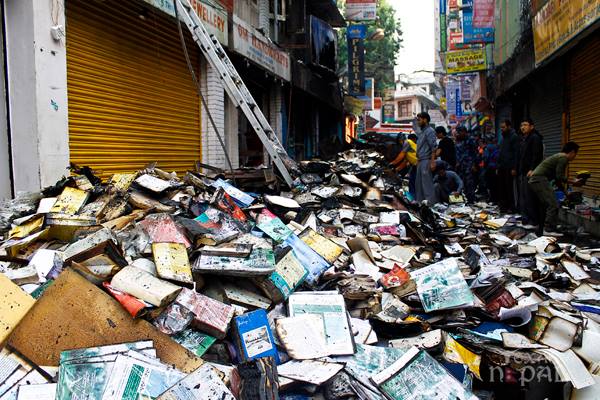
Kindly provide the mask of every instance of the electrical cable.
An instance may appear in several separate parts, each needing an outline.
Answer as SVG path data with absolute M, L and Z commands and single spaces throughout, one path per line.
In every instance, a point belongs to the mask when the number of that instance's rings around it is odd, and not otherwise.
M 232 165 L 226 146 L 210 112 L 207 102 L 201 91 L 201 86 L 198 80 L 189 56 L 181 24 L 182 23 L 179 17 L 178 8 L 177 4 L 179 0 L 173 0 L 175 11 L 175 16 L 181 42 L 185 58 L 194 83 L 196 86 L 198 94 L 205 109 L 213 129 L 225 154 L 226 161 L 230 170 L 234 184 L 235 186 L 236 182 L 234 171 Z

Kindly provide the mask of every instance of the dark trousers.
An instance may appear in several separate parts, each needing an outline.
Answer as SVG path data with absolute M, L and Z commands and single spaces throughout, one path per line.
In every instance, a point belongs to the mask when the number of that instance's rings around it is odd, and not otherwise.
M 511 211 L 515 211 L 514 181 L 515 179 L 512 175 L 510 169 L 502 168 L 498 168 L 498 203 L 501 210 Z
M 539 217 L 539 207 L 538 202 L 529 185 L 528 178 L 526 175 L 521 175 L 517 177 L 518 181 L 518 204 L 519 212 L 525 217 L 526 217 L 531 224 L 536 225 L 543 223 Z
M 485 171 L 485 176 L 486 184 L 491 202 L 498 202 L 500 194 L 499 193 L 498 175 L 497 174 L 496 169 L 491 168 L 487 167 Z
M 413 197 L 414 199 L 416 195 L 416 175 L 417 169 L 416 165 L 410 167 L 409 178 L 409 191 Z

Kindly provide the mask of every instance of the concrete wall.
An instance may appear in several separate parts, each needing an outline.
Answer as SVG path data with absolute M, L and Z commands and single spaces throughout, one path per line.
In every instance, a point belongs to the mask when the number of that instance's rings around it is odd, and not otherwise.
M 228 169 L 225 153 L 220 143 L 217 135 L 210 121 L 208 113 L 211 115 L 219 133 L 224 141 L 233 167 L 236 168 L 238 164 L 237 137 L 237 111 L 231 103 L 227 108 L 228 112 L 226 124 L 226 104 L 229 103 L 222 84 L 218 74 L 212 67 L 203 61 L 201 77 L 203 95 L 208 104 L 209 112 L 202 105 L 202 162 L 211 166 Z M 235 118 L 235 123 L 230 122 Z
M 4 60 L 0 64 L 0 200 L 10 198 L 12 197 L 12 192 L 11 171 L 10 160 L 8 124 L 6 108 L 6 96 Z M 0 54 L 4 55 L 4 38 L 0 31 Z
M 51 27 L 57 23 L 64 26 L 64 4 L 62 0 L 54 4 L 58 9 L 53 8 L 53 2 L 49 0 L 5 0 L 5 9 L 8 70 L 9 115 L 11 129 L 12 159 L 15 191 L 34 190 L 52 184 L 63 175 L 67 173 L 66 169 L 69 159 L 68 136 L 68 111 L 66 77 L 66 52 L 65 39 L 55 41 L 51 35 Z
M 521 34 L 520 11 L 521 13 L 521 0 L 496 0 L 496 24 L 494 50 L 494 55 L 493 59 L 496 66 L 499 66 L 512 56 Z

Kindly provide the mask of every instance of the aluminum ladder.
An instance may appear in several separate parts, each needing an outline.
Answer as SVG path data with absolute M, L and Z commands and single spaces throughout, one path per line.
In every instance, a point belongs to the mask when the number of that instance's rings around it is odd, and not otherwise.
M 291 189 L 293 180 L 289 170 L 296 171 L 298 167 L 296 163 L 287 153 L 241 78 L 222 46 L 214 35 L 208 33 L 197 14 L 190 4 L 188 0 L 175 0 L 177 12 L 190 31 L 193 38 L 212 67 L 219 75 L 226 92 L 237 108 L 242 110 L 251 125 L 257 134 L 283 178 Z

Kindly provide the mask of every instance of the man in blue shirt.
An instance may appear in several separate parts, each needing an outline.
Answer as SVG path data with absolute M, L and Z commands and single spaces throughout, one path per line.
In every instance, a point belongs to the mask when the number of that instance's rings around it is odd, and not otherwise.
M 454 171 L 448 170 L 448 165 L 445 161 L 437 160 L 436 165 L 435 176 L 433 180 L 436 197 L 438 202 L 448 203 L 450 194 L 457 195 L 461 193 L 464 187 L 462 179 Z
M 435 132 L 433 128 L 429 126 L 430 118 L 429 113 L 423 112 L 417 115 L 417 123 L 421 130 L 418 134 L 417 149 L 416 189 L 416 200 L 419 202 L 426 200 L 431 204 L 435 204 L 435 196 L 433 184 L 433 172 L 436 166 L 435 160 L 436 156 L 437 141 Z

